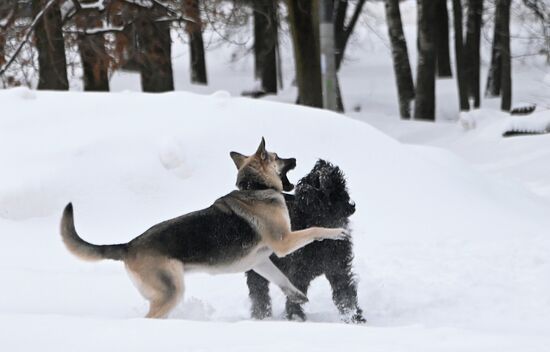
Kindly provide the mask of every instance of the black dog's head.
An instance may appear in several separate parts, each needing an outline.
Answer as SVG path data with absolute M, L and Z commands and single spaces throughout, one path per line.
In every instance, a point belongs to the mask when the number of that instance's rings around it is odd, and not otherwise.
M 298 227 L 318 226 L 331 227 L 339 227 L 347 225 L 348 217 L 355 213 L 355 204 L 351 200 L 348 192 L 345 178 L 343 173 L 339 167 L 333 165 L 325 160 L 319 159 L 310 173 L 309 173 L 299 181 L 296 187 L 295 195 L 291 210 L 296 216 L 291 218 L 299 223 L 292 224 Z

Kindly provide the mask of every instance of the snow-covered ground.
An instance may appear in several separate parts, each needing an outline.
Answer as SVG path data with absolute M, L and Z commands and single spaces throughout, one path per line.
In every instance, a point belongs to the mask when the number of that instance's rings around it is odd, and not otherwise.
M 541 350 L 550 343 L 547 329 L 550 324 L 549 203 L 530 192 L 522 184 L 490 177 L 444 149 L 402 144 L 362 122 L 333 113 L 281 103 L 234 98 L 223 92 L 207 96 L 181 92 L 158 95 L 135 93 L 94 94 L 39 92 L 16 89 L 0 92 L 0 104 L 7 113 L 0 118 L 0 229 L 1 235 L 0 264 L 3 280 L 0 296 L 0 342 L 5 350 L 52 349 L 113 350 L 125 347 L 144 351 L 159 345 L 171 350 L 242 350 L 307 348 L 317 350 L 377 348 L 387 350 Z M 61 209 L 69 200 L 74 203 L 77 228 L 86 239 L 99 243 L 116 243 L 129 240 L 157 222 L 205 206 L 234 187 L 235 173 L 228 151 L 252 152 L 263 135 L 270 149 L 298 159 L 298 167 L 292 174 L 294 181 L 309 170 L 319 156 L 327 158 L 345 169 L 358 210 L 353 219 L 360 302 L 370 322 L 365 326 L 341 326 L 326 281 L 315 280 L 306 309 L 312 324 L 283 322 L 284 296 L 274 287 L 275 322 L 249 322 L 247 289 L 242 275 L 186 277 L 186 297 L 169 322 L 143 321 L 146 304 L 131 284 L 120 262 L 84 263 L 72 257 L 63 246 L 57 232 Z M 548 147 L 550 136 L 543 136 L 533 137 Z
M 115 350 L 222 351 L 337 351 L 547 351 L 550 341 L 550 135 L 502 138 L 505 128 L 535 119 L 537 124 L 549 122 L 550 70 L 534 61 L 527 65 L 514 61 L 514 101 L 538 102 L 538 112 L 530 117 L 512 118 L 494 110 L 498 100 L 483 100 L 484 109 L 462 116 L 469 129 L 458 118 L 455 81 L 438 80 L 438 124 L 398 120 L 396 96 L 381 4 L 367 4 L 368 29 L 354 39 L 340 77 L 349 116 L 264 100 L 294 101 L 295 90 L 290 85 L 293 76 L 287 41 L 283 60 L 286 88 L 281 94 L 261 101 L 234 97 L 253 86 L 251 58 L 229 64 L 231 47 L 220 46 L 207 52 L 210 86 L 190 86 L 186 46 L 176 43 L 174 62 L 177 88 L 203 94 L 185 92 L 151 95 L 126 91 L 140 89 L 136 75 L 118 73 L 111 82 L 116 94 L 99 94 L 36 92 L 22 88 L 0 91 L 0 269 L 0 350 L 5 351 Z M 284 295 L 272 286 L 275 318 L 266 322 L 250 321 L 248 292 L 243 275 L 210 276 L 197 274 L 186 277 L 185 299 L 166 322 L 142 319 L 148 307 L 128 278 L 120 262 L 83 263 L 69 254 L 61 243 L 57 227 L 64 204 L 73 201 L 77 229 L 84 238 L 95 243 L 115 243 L 129 240 L 155 223 L 206 206 L 234 188 L 235 170 L 228 151 L 252 152 L 264 135 L 269 149 L 298 159 L 298 167 L 289 175 L 294 182 L 309 171 L 319 156 L 331 160 L 345 170 L 358 211 L 352 216 L 360 301 L 369 322 L 363 327 L 341 324 L 325 279 L 317 279 L 309 292 L 310 302 L 305 306 L 309 322 L 297 323 L 284 321 Z M 415 62 L 414 2 L 404 2 L 402 7 L 413 67 Z

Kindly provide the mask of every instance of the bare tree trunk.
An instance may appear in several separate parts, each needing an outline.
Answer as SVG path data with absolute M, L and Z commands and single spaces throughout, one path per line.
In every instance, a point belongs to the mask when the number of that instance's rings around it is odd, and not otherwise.
M 67 70 L 64 41 L 62 30 L 61 15 L 58 1 L 49 8 L 38 22 L 35 28 L 36 46 L 38 54 L 39 72 L 39 80 L 37 89 L 50 90 L 69 90 L 67 75 Z M 33 13 L 35 17 L 41 11 L 48 1 L 46 0 L 33 0 Z
M 356 4 L 352 15 L 346 24 L 346 16 L 349 5 L 349 0 L 335 0 L 334 3 L 334 35 L 336 51 L 335 56 L 336 70 L 339 71 L 349 39 L 353 31 L 364 6 L 366 0 L 359 0 Z M 344 112 L 344 105 L 338 78 L 336 76 L 337 110 L 340 112 Z
M 321 73 L 319 54 L 318 15 L 318 2 L 313 0 L 288 0 L 288 13 L 292 36 L 296 69 L 296 78 L 298 86 L 298 104 L 316 107 L 322 108 L 322 96 Z
M 480 45 L 481 23 L 483 8 L 483 0 L 468 0 L 468 7 L 466 29 L 466 40 L 464 60 L 465 73 L 468 86 L 468 94 L 470 99 L 473 99 L 474 108 L 480 108 Z
M 511 71 L 510 37 L 510 12 L 511 0 L 499 0 L 497 4 L 499 8 L 500 16 L 499 20 L 502 21 L 501 30 L 502 28 L 501 37 L 502 38 L 501 45 L 501 91 L 502 95 L 501 106 L 501 110 L 506 111 L 510 111 L 511 107 L 512 90 Z
M 407 45 L 403 30 L 399 5 L 399 0 L 386 0 L 386 16 L 391 44 L 394 70 L 398 92 L 400 116 L 405 119 L 409 119 L 411 116 L 410 107 L 415 95 L 413 80 L 408 54 Z
M 108 57 L 105 51 L 105 41 L 102 34 L 95 35 L 79 35 L 78 44 L 83 70 L 83 75 L 84 91 L 109 91 L 109 79 L 108 72 L 109 64 Z
M 510 46 L 510 28 L 509 30 L 511 0 L 497 0 L 496 4 L 495 23 L 495 28 L 493 42 L 491 65 L 487 82 L 486 96 L 499 96 L 502 92 L 501 109 L 505 111 L 509 111 L 511 107 L 511 69 Z
M 435 33 L 436 43 L 436 63 L 439 77 L 452 77 L 452 73 L 450 60 L 449 41 L 449 24 L 448 17 L 447 0 L 430 0 L 437 2 L 436 17 L 435 15 L 436 23 L 435 22 L 436 29 Z
M 501 14 L 499 14 L 499 7 L 497 2 L 497 4 L 495 16 L 494 31 L 492 47 L 492 51 L 491 62 L 490 66 L 487 80 L 485 96 L 488 97 L 496 97 L 500 95 L 501 85 L 501 74 L 502 70 L 501 68 L 502 62 L 501 58 L 502 52 L 502 35 L 501 37 L 502 29 L 502 21 L 500 20 Z
M 109 64 L 109 58 L 105 49 L 105 39 L 103 34 L 95 34 L 91 35 L 81 34 L 78 37 L 78 45 L 83 71 L 83 85 L 85 91 L 109 91 L 109 78 L 108 74 Z M 78 10 L 84 12 L 76 20 L 76 25 L 81 29 L 91 28 L 100 26 L 102 22 L 96 12 L 92 10 L 90 11 L 81 8 Z M 96 0 L 81 0 L 82 5 Z
M 171 49 L 170 22 L 159 22 L 148 16 L 145 10 L 141 19 L 136 23 L 136 27 L 138 34 L 138 44 L 140 51 L 140 69 L 142 90 L 145 92 L 160 92 L 173 91 L 174 87 L 172 66 L 171 59 Z
M 117 58 L 117 61 L 121 69 L 129 71 L 139 72 L 140 70 L 138 43 L 138 35 L 135 22 L 131 24 L 127 25 L 123 31 L 115 34 L 116 40 L 115 54 Z
M 200 10 L 198 0 L 184 0 L 184 10 L 186 15 L 195 22 L 186 21 L 186 30 L 188 34 L 190 53 L 191 79 L 192 83 L 202 84 L 207 85 L 207 76 L 204 45 L 202 33 L 202 22 L 200 14 Z
M 0 67 L 2 67 L 5 63 L 6 62 L 5 55 L 5 41 L 6 39 L 3 32 L 0 31 Z
M 436 63 L 435 40 L 435 28 L 433 24 L 436 16 L 437 2 L 432 0 L 418 0 L 418 38 L 417 43 L 418 49 L 417 72 L 417 78 L 414 119 L 435 121 L 435 69 Z
M 469 109 L 467 76 L 466 75 L 464 55 L 463 32 L 463 28 L 462 24 L 463 18 L 462 4 L 461 0 L 453 0 L 453 6 L 455 42 L 455 50 L 456 72 L 458 86 L 460 109 L 462 111 L 468 111 Z
M 277 55 L 276 50 L 278 43 L 278 24 L 276 2 L 272 0 L 253 0 L 254 18 L 254 39 L 255 69 L 256 77 L 260 78 L 263 91 L 267 93 L 277 93 Z

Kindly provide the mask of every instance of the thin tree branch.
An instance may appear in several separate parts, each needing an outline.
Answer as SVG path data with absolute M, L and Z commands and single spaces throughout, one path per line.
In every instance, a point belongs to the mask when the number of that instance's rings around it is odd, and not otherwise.
M 28 41 L 38 22 L 43 17 L 45 13 L 57 0 L 50 0 L 44 7 L 36 16 L 28 27 L 26 32 L 22 41 L 17 48 L 12 56 L 0 70 L 0 76 L 2 76 L 13 62 L 15 61 L 15 59 L 19 54 L 23 47 Z
M 347 26 L 345 26 L 345 31 L 343 44 L 343 48 L 345 48 L 349 38 L 351 34 L 362 11 L 362 9 L 366 1 L 367 0 L 359 0 L 354 10 L 354 12 Z

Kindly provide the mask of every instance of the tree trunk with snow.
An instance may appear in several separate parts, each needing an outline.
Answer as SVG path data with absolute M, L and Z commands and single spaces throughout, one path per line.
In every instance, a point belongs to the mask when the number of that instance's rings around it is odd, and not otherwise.
M 474 108 L 480 108 L 480 46 L 481 24 L 483 8 L 483 0 L 468 0 L 468 6 L 466 28 L 466 38 L 464 62 L 466 80 L 468 85 L 468 95 L 470 99 L 473 99 L 473 104 Z
M 398 93 L 400 116 L 405 119 L 411 118 L 410 105 L 415 95 L 414 86 L 408 54 L 406 39 L 404 35 L 399 5 L 399 0 L 386 0 L 386 16 L 392 52 L 394 70 Z
M 83 71 L 83 87 L 85 91 L 109 91 L 109 78 L 108 74 L 109 64 L 109 57 L 106 52 L 105 47 L 105 39 L 103 34 L 99 33 L 95 34 L 78 34 L 78 45 Z M 97 11 L 80 9 L 83 13 L 77 17 L 75 21 L 78 28 L 82 30 L 101 26 L 102 22 Z M 82 0 L 82 4 L 92 3 L 96 0 Z
M 436 61 L 435 38 L 435 32 L 436 28 L 433 24 L 436 16 L 437 2 L 432 0 L 417 0 L 418 14 L 418 28 L 417 43 L 418 49 L 417 72 L 417 79 L 414 118 L 417 119 L 435 121 L 435 77 Z
M 455 48 L 456 74 L 459 96 L 460 111 L 469 111 L 468 89 L 468 85 L 466 73 L 465 61 L 464 57 L 465 53 L 463 41 L 463 13 L 461 0 L 453 0 L 453 7 L 455 42 Z
M 184 0 L 184 14 L 195 22 L 187 21 L 185 25 L 188 34 L 190 55 L 191 83 L 207 85 L 207 74 L 205 58 L 205 52 L 202 31 L 202 22 L 198 0 Z
M 44 14 L 42 18 L 37 23 L 35 29 L 36 47 L 38 55 L 39 71 L 39 79 L 37 89 L 50 90 L 68 90 L 69 86 L 67 76 L 67 69 L 64 40 L 62 30 L 61 12 L 60 11 L 59 2 L 56 1 Z M 34 17 L 41 12 L 41 11 L 48 2 L 48 0 L 33 0 L 32 6 Z
M 138 33 L 138 44 L 140 51 L 139 60 L 142 90 L 145 92 L 159 92 L 174 91 L 173 73 L 171 59 L 171 49 L 170 22 L 162 21 L 156 21 L 145 14 L 140 18 L 136 24 L 136 29 Z
M 298 104 L 322 108 L 323 103 L 322 98 L 321 68 L 320 65 L 319 42 L 318 1 L 312 0 L 287 0 L 289 23 L 291 28 L 296 70 L 296 79 L 298 87 Z
M 277 56 L 276 51 L 278 43 L 278 32 L 277 5 L 275 1 L 271 0 L 253 0 L 254 24 L 254 43 L 255 65 L 255 76 L 261 80 L 262 90 L 267 93 L 277 94 Z
M 437 3 L 436 5 L 437 9 L 436 10 L 435 23 L 436 29 L 435 33 L 436 37 L 436 61 L 438 76 L 441 77 L 452 77 L 452 73 L 450 60 L 449 41 L 449 27 L 447 3 L 447 0 L 430 0 Z

